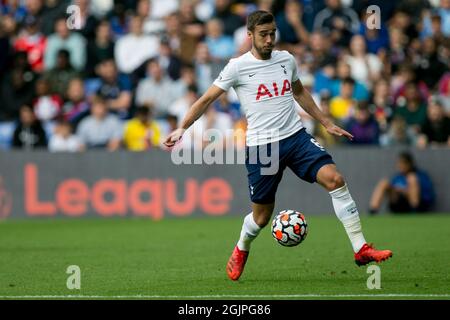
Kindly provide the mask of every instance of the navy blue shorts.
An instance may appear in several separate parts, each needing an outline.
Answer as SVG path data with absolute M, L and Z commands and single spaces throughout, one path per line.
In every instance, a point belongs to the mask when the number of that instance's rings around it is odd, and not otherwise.
M 282 140 L 278 141 L 278 146 L 276 143 L 250 147 L 246 147 L 246 166 L 248 173 L 248 179 L 250 196 L 252 203 L 265 204 L 273 203 L 275 200 L 275 195 L 283 174 L 284 169 L 288 167 L 300 178 L 311 183 L 316 182 L 317 173 L 321 167 L 327 164 L 334 164 L 332 158 L 318 142 L 303 128 L 294 134 Z

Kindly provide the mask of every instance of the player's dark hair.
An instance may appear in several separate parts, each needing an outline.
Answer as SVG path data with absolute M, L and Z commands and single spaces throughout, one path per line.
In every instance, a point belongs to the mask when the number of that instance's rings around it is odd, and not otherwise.
M 272 13 L 266 11 L 260 10 L 259 10 L 250 14 L 247 18 L 247 29 L 252 32 L 254 31 L 256 26 L 270 23 L 274 22 L 274 17 Z

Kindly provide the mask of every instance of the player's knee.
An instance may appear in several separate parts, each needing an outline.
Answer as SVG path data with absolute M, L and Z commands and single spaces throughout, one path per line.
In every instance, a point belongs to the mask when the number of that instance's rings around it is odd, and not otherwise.
M 340 173 L 336 172 L 331 175 L 325 185 L 325 188 L 326 186 L 327 190 L 332 191 L 337 189 L 345 185 L 345 181 L 343 176 Z
M 254 216 L 255 223 L 260 227 L 262 228 L 266 226 L 269 222 L 271 218 L 272 212 L 267 211 L 269 210 L 265 210 L 258 213 L 258 214 Z

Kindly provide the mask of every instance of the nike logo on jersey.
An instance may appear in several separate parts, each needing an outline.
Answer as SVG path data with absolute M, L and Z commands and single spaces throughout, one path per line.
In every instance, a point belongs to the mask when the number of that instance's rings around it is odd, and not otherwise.
M 288 74 L 287 73 L 285 65 L 279 65 L 283 68 L 284 74 Z
M 249 74 L 249 77 L 253 77 L 256 73 L 252 73 L 254 74 Z

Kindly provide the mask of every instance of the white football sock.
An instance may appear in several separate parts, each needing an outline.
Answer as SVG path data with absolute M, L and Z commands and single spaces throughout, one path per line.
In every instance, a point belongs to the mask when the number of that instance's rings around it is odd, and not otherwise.
M 257 237 L 262 228 L 258 226 L 254 220 L 252 211 L 251 213 L 247 215 L 244 219 L 239 241 L 238 241 L 237 245 L 239 249 L 245 251 L 249 251 L 251 242 Z
M 359 215 L 356 205 L 350 194 L 346 184 L 345 185 L 333 191 L 329 192 L 331 196 L 334 209 L 337 216 L 342 223 L 352 244 L 353 249 L 355 253 L 359 251 L 366 242 L 362 230 Z

